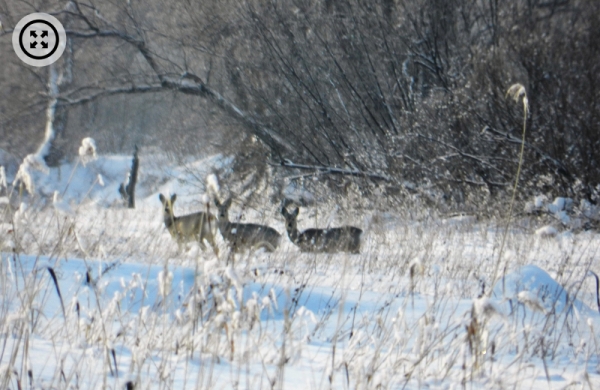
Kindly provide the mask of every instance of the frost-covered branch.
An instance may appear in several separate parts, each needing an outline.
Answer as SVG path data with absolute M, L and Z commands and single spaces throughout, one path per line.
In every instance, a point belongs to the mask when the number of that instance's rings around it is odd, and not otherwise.
M 88 103 L 97 99 L 122 94 L 152 93 L 164 91 L 164 88 L 160 85 L 144 85 L 146 86 L 131 85 L 131 86 L 111 88 L 104 88 L 97 92 L 92 93 L 88 95 L 77 98 L 70 98 L 65 95 L 64 94 L 58 97 L 58 106 L 74 106 Z
M 54 123 L 59 91 L 58 84 L 59 75 L 56 69 L 56 65 L 52 64 L 49 67 L 48 93 L 49 99 L 46 111 L 46 123 L 44 140 L 36 153 L 30 154 L 26 156 L 21 164 L 13 182 L 14 188 L 19 184 L 23 184 L 28 193 L 33 194 L 35 190 L 34 181 L 32 175 L 36 171 L 48 172 L 48 167 L 46 163 L 46 159 L 50 154 L 52 148 L 52 144 L 55 139 Z
M 340 175 L 360 177 L 366 177 L 371 179 L 380 180 L 388 182 L 391 181 L 390 177 L 381 174 L 370 172 L 362 171 L 354 169 L 345 169 L 333 167 L 299 164 L 294 163 L 291 161 L 286 159 L 279 164 L 270 164 L 276 166 L 280 166 L 292 169 L 310 170 L 317 171 L 324 174 Z
M 55 137 L 54 126 L 54 121 L 58 99 L 57 98 L 59 93 L 58 86 L 58 73 L 54 64 L 49 66 L 49 75 L 48 90 L 49 100 L 46 112 L 46 124 L 44 141 L 36 153 L 36 159 L 43 161 L 49 154 Z

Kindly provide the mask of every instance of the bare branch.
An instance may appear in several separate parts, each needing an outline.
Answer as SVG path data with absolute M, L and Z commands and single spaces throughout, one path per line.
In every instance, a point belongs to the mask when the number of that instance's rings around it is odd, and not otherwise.
M 283 160 L 281 163 L 277 164 L 270 163 L 270 165 L 275 166 L 280 166 L 291 169 L 310 170 L 316 171 L 322 174 L 341 175 L 358 177 L 362 177 L 389 182 L 391 181 L 391 178 L 385 175 L 357 170 L 344 169 L 333 167 L 299 164 L 294 163 L 288 160 Z

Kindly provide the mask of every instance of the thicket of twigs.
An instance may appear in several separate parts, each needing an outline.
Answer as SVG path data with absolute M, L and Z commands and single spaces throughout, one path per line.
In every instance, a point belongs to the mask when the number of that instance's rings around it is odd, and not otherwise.
M 69 50 L 56 66 L 60 74 L 56 123 L 57 135 L 55 160 L 71 156 L 69 139 L 92 135 L 102 150 L 129 152 L 134 145 L 160 145 L 175 156 L 226 150 L 249 156 L 242 134 L 250 134 L 263 150 L 251 160 L 276 166 L 285 175 L 317 174 L 334 188 L 348 189 L 348 181 L 357 183 L 366 196 L 419 194 L 434 204 L 461 210 L 480 210 L 504 203 L 517 167 L 522 119 L 520 106 L 505 97 L 506 88 L 517 82 L 523 84 L 531 101 L 520 194 L 521 201 L 542 193 L 551 199 L 558 195 L 596 203 L 598 196 L 599 81 L 600 4 L 582 0 L 544 0 L 510 2 L 455 0 L 374 1 L 314 1 L 270 2 L 205 1 L 201 7 L 185 2 L 167 6 L 158 1 L 91 4 L 72 0 L 40 5 L 39 10 L 56 14 L 68 30 Z M 37 145 L 42 136 L 43 111 L 48 103 L 47 70 L 23 68 L 14 57 L 2 66 L 1 147 L 21 157 Z M 0 9 L 4 30 L 0 43 L 9 49 L 11 29 L 21 16 L 33 11 L 32 4 L 16 1 Z

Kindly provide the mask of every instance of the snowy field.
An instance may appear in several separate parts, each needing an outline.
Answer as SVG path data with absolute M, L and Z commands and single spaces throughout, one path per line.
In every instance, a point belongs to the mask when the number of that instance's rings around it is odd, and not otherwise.
M 90 162 L 67 165 L 32 175 L 37 197 L 19 205 L 14 213 L 0 197 L 1 259 L 0 264 L 1 388 L 69 389 L 90 388 L 225 389 L 285 388 L 386 389 L 518 388 L 535 389 L 600 389 L 600 320 L 596 304 L 595 283 L 588 270 L 599 272 L 597 261 L 600 237 L 592 232 L 564 233 L 551 237 L 516 228 L 509 231 L 499 270 L 505 276 L 492 285 L 503 229 L 469 218 L 408 221 L 400 215 L 375 211 L 354 218 L 334 207 L 302 208 L 298 222 L 301 229 L 352 224 L 365 230 L 361 254 L 303 254 L 288 240 L 278 206 L 265 200 L 263 209 L 244 209 L 242 221 L 267 224 L 282 233 L 282 245 L 275 253 L 247 252 L 230 257 L 225 242 L 218 236 L 219 257 L 194 245 L 181 254 L 164 225 L 158 194 L 178 193 L 175 215 L 205 210 L 203 181 L 213 166 L 226 167 L 230 160 L 217 156 L 176 167 L 142 156 L 135 210 L 123 209 L 117 189 L 131 165 L 130 157 L 100 157 Z M 235 221 L 242 211 L 234 204 L 229 217 Z

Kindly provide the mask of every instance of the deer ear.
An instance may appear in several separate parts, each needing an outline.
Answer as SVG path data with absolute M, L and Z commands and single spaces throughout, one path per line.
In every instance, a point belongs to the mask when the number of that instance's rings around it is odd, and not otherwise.
M 232 199 L 230 198 L 228 198 L 224 203 L 225 208 L 229 209 L 230 205 L 231 207 Z
M 174 193 L 171 197 L 171 203 L 174 203 L 176 201 L 177 197 L 176 193 L 175 195 Z
M 221 204 L 217 198 L 214 199 L 214 205 L 215 203 L 216 207 L 220 207 L 221 205 Z
M 299 212 L 299 208 L 295 208 L 295 209 L 291 214 L 291 216 L 295 218 L 296 217 L 298 216 Z
M 163 194 L 159 194 L 159 200 L 163 203 L 165 203 L 165 196 L 164 198 Z

